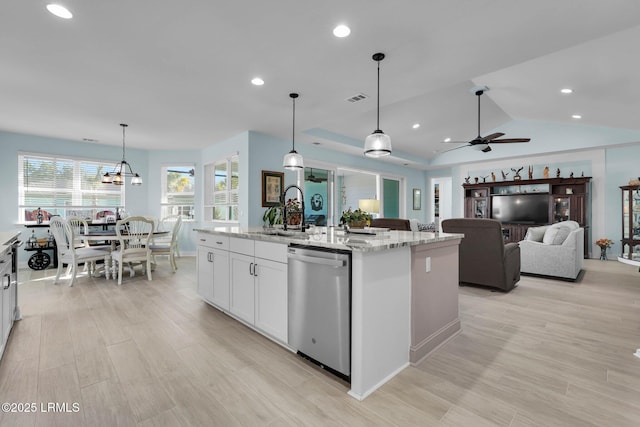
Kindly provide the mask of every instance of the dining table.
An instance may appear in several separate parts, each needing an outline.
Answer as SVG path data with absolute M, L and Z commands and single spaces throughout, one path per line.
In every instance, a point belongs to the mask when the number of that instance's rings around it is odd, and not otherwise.
M 80 238 L 87 242 L 94 242 L 94 246 L 89 243 L 89 246 L 95 247 L 95 242 L 104 242 L 110 246 L 110 252 L 112 252 L 116 249 L 119 238 L 114 228 L 108 228 L 110 229 L 96 230 L 91 230 L 87 233 L 81 233 Z M 108 255 L 105 259 L 105 264 L 104 273 L 106 279 L 110 279 L 111 276 L 116 277 L 115 265 L 112 264 L 112 258 Z M 154 231 L 152 234 L 152 238 L 163 237 L 167 236 L 171 233 L 168 231 Z M 127 237 L 126 233 L 121 232 L 120 238 L 126 239 Z

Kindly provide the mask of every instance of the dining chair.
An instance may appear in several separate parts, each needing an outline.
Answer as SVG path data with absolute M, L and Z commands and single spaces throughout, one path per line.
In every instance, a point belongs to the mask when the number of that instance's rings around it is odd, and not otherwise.
M 74 244 L 75 248 L 88 247 L 88 243 L 83 240 L 82 235 L 88 234 L 88 222 L 84 218 L 71 216 L 66 218 L 67 221 L 73 230 L 74 232 Z
M 134 262 L 144 262 L 146 266 L 147 277 L 150 282 L 152 280 L 151 271 L 151 255 L 150 242 L 154 228 L 154 222 L 148 218 L 140 216 L 132 216 L 116 222 L 116 233 L 119 243 L 119 247 L 111 253 L 112 261 L 118 263 L 118 285 L 122 285 L 122 279 L 123 265 L 126 263 L 130 264 Z M 130 266 L 130 277 L 134 276 L 134 270 Z
M 170 263 L 174 272 L 177 270 L 177 264 L 174 257 L 179 256 L 178 247 L 179 232 L 182 224 L 182 216 L 172 216 L 163 218 L 161 222 L 165 231 L 171 224 L 171 229 L 170 240 L 165 242 L 155 240 L 150 247 L 154 264 L 156 255 L 165 255 L 169 257 Z
M 76 248 L 74 231 L 71 225 L 67 220 L 57 216 L 51 218 L 49 226 L 56 242 L 56 247 L 58 258 L 58 266 L 54 283 L 58 283 L 64 264 L 71 268 L 71 279 L 69 286 L 73 286 L 76 276 L 79 263 L 84 263 L 87 267 L 89 276 L 92 276 L 95 269 L 95 261 L 102 260 L 107 260 L 110 254 L 105 250 L 86 247 Z

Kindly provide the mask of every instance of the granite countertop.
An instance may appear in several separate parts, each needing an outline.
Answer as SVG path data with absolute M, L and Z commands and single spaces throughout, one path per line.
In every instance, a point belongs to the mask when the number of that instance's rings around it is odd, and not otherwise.
M 11 246 L 6 244 L 10 242 L 16 238 L 20 235 L 20 231 L 14 231 L 12 232 L 0 232 L 0 253 L 4 254 L 10 247 Z
M 237 227 L 208 227 L 194 229 L 194 231 L 220 235 L 289 244 L 295 244 L 353 251 L 368 252 L 391 249 L 399 247 L 420 245 L 464 238 L 462 234 L 438 233 L 403 231 L 388 231 L 370 235 L 366 234 L 346 233 L 341 229 L 334 227 L 316 227 L 315 232 L 309 229 L 305 234 L 298 231 L 289 232 L 290 235 L 280 235 L 274 233 L 288 234 L 281 229 L 264 229 L 260 227 L 251 227 L 247 228 Z

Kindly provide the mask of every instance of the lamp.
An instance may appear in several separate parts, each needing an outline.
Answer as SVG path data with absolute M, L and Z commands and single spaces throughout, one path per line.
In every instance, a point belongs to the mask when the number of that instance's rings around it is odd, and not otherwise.
M 380 128 L 379 122 L 380 108 L 380 63 L 386 56 L 382 53 L 377 53 L 373 55 L 372 59 L 378 63 L 378 70 L 377 87 L 378 91 L 377 108 L 377 127 L 375 131 L 365 139 L 364 152 L 365 155 L 371 157 L 380 157 L 390 155 L 392 151 L 391 141 L 389 136 L 384 133 Z
M 125 159 L 125 130 L 128 125 L 126 124 L 120 124 L 123 131 L 123 152 L 122 161 L 116 164 L 112 172 L 108 172 L 103 175 L 101 182 L 104 183 L 111 183 L 117 185 L 124 185 L 124 177 L 131 176 L 131 185 L 137 186 L 142 185 L 142 179 L 138 173 L 134 173 L 129 163 Z
M 301 155 L 295 151 L 295 100 L 299 95 L 296 93 L 291 93 L 288 95 L 292 98 L 293 108 L 293 117 L 292 140 L 292 150 L 284 156 L 283 165 L 284 168 L 290 170 L 299 170 L 304 168 L 303 159 Z
M 376 199 L 360 199 L 358 202 L 358 207 L 359 209 L 368 213 L 373 213 L 378 214 L 380 210 L 380 201 Z

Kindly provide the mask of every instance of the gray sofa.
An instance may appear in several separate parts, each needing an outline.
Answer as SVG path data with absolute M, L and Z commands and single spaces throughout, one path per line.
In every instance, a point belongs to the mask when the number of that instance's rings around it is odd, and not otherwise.
M 521 273 L 556 277 L 576 281 L 583 267 L 584 259 L 584 231 L 576 221 L 565 221 L 550 225 L 537 227 L 530 227 L 524 239 L 519 242 L 521 253 Z
M 464 237 L 461 242 L 459 250 L 459 282 L 490 287 L 506 291 L 513 289 L 520 279 L 520 251 L 518 243 L 504 243 L 501 222 L 491 219 L 480 219 L 455 218 L 442 220 L 442 228 L 444 233 L 463 233 Z

